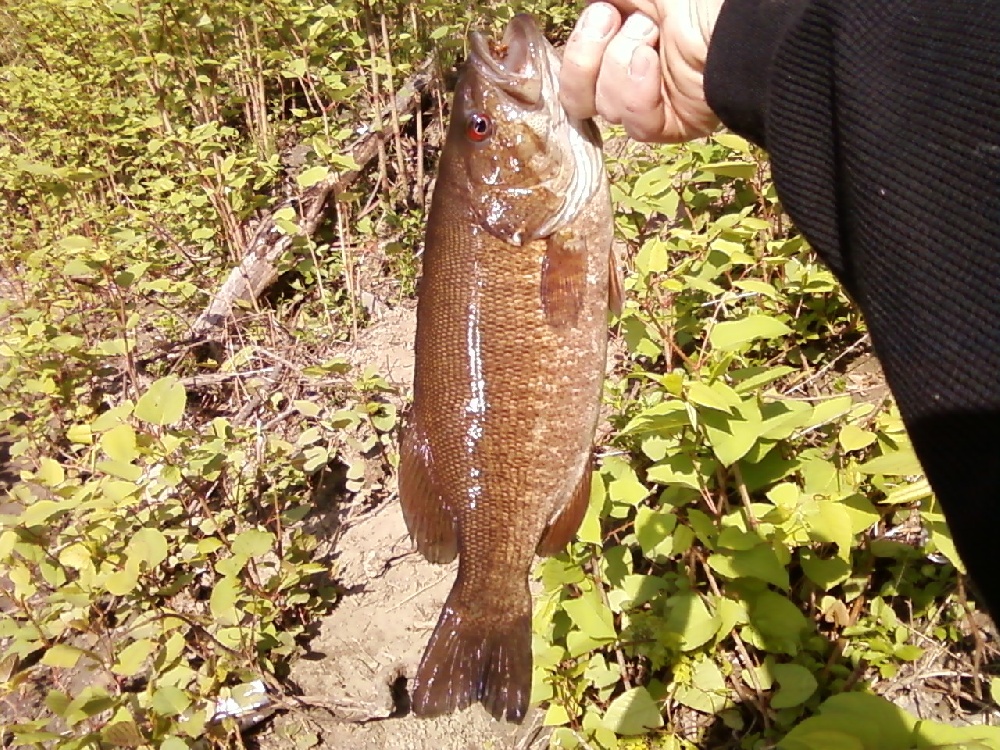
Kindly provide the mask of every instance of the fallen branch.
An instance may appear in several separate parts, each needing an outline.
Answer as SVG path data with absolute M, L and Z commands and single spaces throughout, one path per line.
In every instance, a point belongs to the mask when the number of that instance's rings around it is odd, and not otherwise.
M 284 234 L 276 225 L 274 216 L 280 209 L 289 208 L 295 211 L 299 234 L 310 238 L 324 221 L 326 204 L 330 195 L 346 191 L 360 176 L 370 161 L 377 156 L 379 145 L 392 131 L 391 125 L 394 112 L 398 116 L 412 112 L 418 108 L 431 79 L 432 60 L 424 62 L 396 93 L 392 106 L 386 107 L 380 116 L 380 127 L 373 129 L 354 144 L 350 152 L 359 168 L 344 173 L 331 175 L 304 191 L 301 196 L 282 202 L 260 223 L 240 264 L 232 270 L 226 281 L 194 324 L 191 335 L 193 340 L 206 340 L 225 325 L 237 304 L 251 302 L 278 279 L 277 261 L 288 249 L 297 235 Z

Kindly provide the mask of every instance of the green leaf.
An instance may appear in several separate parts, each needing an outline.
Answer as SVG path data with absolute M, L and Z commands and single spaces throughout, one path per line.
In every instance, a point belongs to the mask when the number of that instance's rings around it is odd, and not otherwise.
M 275 539 L 273 533 L 257 529 L 247 529 L 237 535 L 232 544 L 233 555 L 255 558 L 267 553 L 273 546 Z
M 904 449 L 876 457 L 858 466 L 858 470 L 864 474 L 894 476 L 916 476 L 924 473 L 915 454 L 911 449 Z
M 847 395 L 823 400 L 819 402 L 813 407 L 813 411 L 807 424 L 811 427 L 816 427 L 829 423 L 850 412 L 853 405 L 852 397 Z
M 842 427 L 837 440 L 845 451 L 849 451 L 860 450 L 869 446 L 877 440 L 877 436 L 874 432 L 864 429 L 852 424 L 847 424 Z
M 802 665 L 789 663 L 790 664 L 775 664 L 772 670 L 773 677 L 779 685 L 779 689 L 772 697 L 770 704 L 772 708 L 777 709 L 788 708 L 800 705 L 810 698 L 815 692 L 818 686 L 817 681 L 812 672 Z
M 578 598 L 564 602 L 563 607 L 577 628 L 590 637 L 599 641 L 613 641 L 618 637 L 614 627 L 612 613 L 605 604 L 596 590 L 589 590 Z
M 708 408 L 722 411 L 728 413 L 732 413 L 733 409 L 740 406 L 742 399 L 734 390 L 721 381 L 717 381 L 709 385 L 701 381 L 692 381 L 687 387 L 688 398 L 691 402 Z
M 236 606 L 241 587 L 238 580 L 233 577 L 224 577 L 217 582 L 212 591 L 209 602 L 212 615 L 222 625 L 236 625 L 240 619 Z
M 182 714 L 191 704 L 191 698 L 186 692 L 175 686 L 165 685 L 160 687 L 153 692 L 151 703 L 152 709 L 161 716 L 176 716 Z
M 115 663 L 111 668 L 114 673 L 126 677 L 137 675 L 154 652 L 155 642 L 149 639 L 140 639 L 131 643 L 119 652 Z
M 771 339 L 790 334 L 791 330 L 787 325 L 772 317 L 763 315 L 752 315 L 742 319 L 718 323 L 711 331 L 709 335 L 709 341 L 716 349 L 723 350 L 737 349 L 758 339 Z
M 716 636 L 720 623 L 719 618 L 711 613 L 700 596 L 694 593 L 686 593 L 671 597 L 666 603 L 669 610 L 665 627 L 667 633 L 678 636 L 680 640 L 681 651 L 691 651 L 703 645 Z
M 326 178 L 330 173 L 328 168 L 324 166 L 315 166 L 304 171 L 295 178 L 300 188 L 308 188 L 317 184 Z
M 773 546 L 766 544 L 760 544 L 748 550 L 728 550 L 715 553 L 710 556 L 708 562 L 710 567 L 719 574 L 731 579 L 742 578 L 755 578 L 787 590 L 789 586 L 788 570 L 779 560 Z
M 41 483 L 48 487 L 56 487 L 62 484 L 65 480 L 65 472 L 62 465 L 53 459 L 48 457 L 41 457 L 39 464 L 39 468 L 35 475 Z
M 682 685 L 677 688 L 673 697 L 680 703 L 694 709 L 705 713 L 716 714 L 733 704 L 723 676 L 717 664 L 708 657 L 699 660 L 691 675 L 691 681 L 689 685 Z
M 135 417 L 146 422 L 161 426 L 173 425 L 179 421 L 183 415 L 186 404 L 186 390 L 177 378 L 170 375 L 154 382 L 140 398 L 136 404 L 134 412 Z
M 126 596 L 134 591 L 138 585 L 139 569 L 137 564 L 133 564 L 131 559 L 124 568 L 111 574 L 105 579 L 104 584 L 105 589 L 114 596 Z
M 798 652 L 804 633 L 810 629 L 810 623 L 799 609 L 785 596 L 771 591 L 765 590 L 750 598 L 748 611 L 749 625 L 752 630 L 752 639 L 758 647 L 776 653 L 786 653 L 793 656 Z
M 41 663 L 47 666 L 64 669 L 72 668 L 76 665 L 83 653 L 79 648 L 66 644 L 55 644 L 51 648 L 47 649 L 41 659 Z
M 876 750 L 909 750 L 914 747 L 913 735 L 916 719 L 903 710 L 881 697 L 868 693 L 855 692 L 836 695 L 826 700 L 818 709 L 818 715 L 805 720 L 791 730 L 778 745 L 779 750 L 826 750 L 826 748 Z M 829 740 L 835 744 L 818 744 Z
M 677 524 L 676 516 L 671 513 L 655 511 L 643 505 L 637 509 L 635 521 L 635 529 L 636 537 L 645 556 L 653 560 L 659 555 L 667 556 L 672 554 L 672 542 L 670 536 Z
M 649 495 L 649 489 L 638 479 L 633 468 L 629 467 L 621 472 L 619 476 L 611 481 L 608 486 L 608 494 L 611 500 L 633 506 L 637 505 Z
M 103 450 L 113 461 L 125 464 L 129 464 L 137 458 L 137 440 L 135 432 L 129 424 L 119 424 L 101 435 L 99 444 Z
M 643 734 L 663 726 L 663 720 L 658 703 L 653 699 L 646 687 L 637 687 L 626 691 L 612 701 L 604 715 L 603 724 L 609 729 L 617 734 L 626 736 Z
M 760 438 L 761 422 L 746 419 L 736 416 L 730 416 L 717 412 L 709 412 L 702 415 L 702 419 L 709 442 L 715 455 L 724 466 L 731 466 L 746 455 Z
M 131 539 L 128 546 L 128 554 L 130 558 L 134 556 L 139 560 L 145 562 L 149 569 L 155 568 L 166 559 L 168 552 L 168 543 L 166 538 L 160 530 L 153 528 L 142 528 Z

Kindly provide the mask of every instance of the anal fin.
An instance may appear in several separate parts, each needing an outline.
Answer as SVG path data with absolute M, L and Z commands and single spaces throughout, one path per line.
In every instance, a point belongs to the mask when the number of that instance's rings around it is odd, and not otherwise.
M 587 255 L 585 243 L 567 231 L 560 231 L 548 237 L 542 267 L 540 292 L 542 305 L 547 320 L 555 329 L 576 326 L 583 307 L 586 294 L 587 278 Z
M 564 549 L 572 540 L 584 518 L 589 505 L 592 471 L 592 463 L 588 461 L 578 484 L 571 497 L 549 522 L 537 547 L 537 554 L 545 556 L 556 554 Z
M 428 468 L 429 452 L 421 430 L 410 424 L 405 431 L 401 444 L 399 476 L 399 493 L 404 518 L 411 537 L 420 553 L 431 563 L 447 563 L 454 559 L 457 553 L 457 539 L 453 517 L 443 498 L 433 485 Z

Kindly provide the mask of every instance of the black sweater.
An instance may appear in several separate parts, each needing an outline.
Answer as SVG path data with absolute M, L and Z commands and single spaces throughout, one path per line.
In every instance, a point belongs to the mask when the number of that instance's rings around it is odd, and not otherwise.
M 705 79 L 709 104 L 728 127 L 769 150 L 778 193 L 794 222 L 843 282 L 866 316 L 872 339 L 921 461 L 945 511 L 957 547 L 988 608 L 1000 617 L 1000 0 L 726 0 L 712 38 Z

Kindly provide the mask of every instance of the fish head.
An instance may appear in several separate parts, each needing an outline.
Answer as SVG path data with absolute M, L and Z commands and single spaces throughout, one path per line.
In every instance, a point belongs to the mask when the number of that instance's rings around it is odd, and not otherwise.
M 446 148 L 457 162 L 450 165 L 455 179 L 464 180 L 478 226 L 506 242 L 518 246 L 548 236 L 570 223 L 604 181 L 600 136 L 593 121 L 570 118 L 558 100 L 558 79 L 561 61 L 530 15 L 515 15 L 498 45 L 474 31 L 470 36 L 470 54 L 458 80 Z

